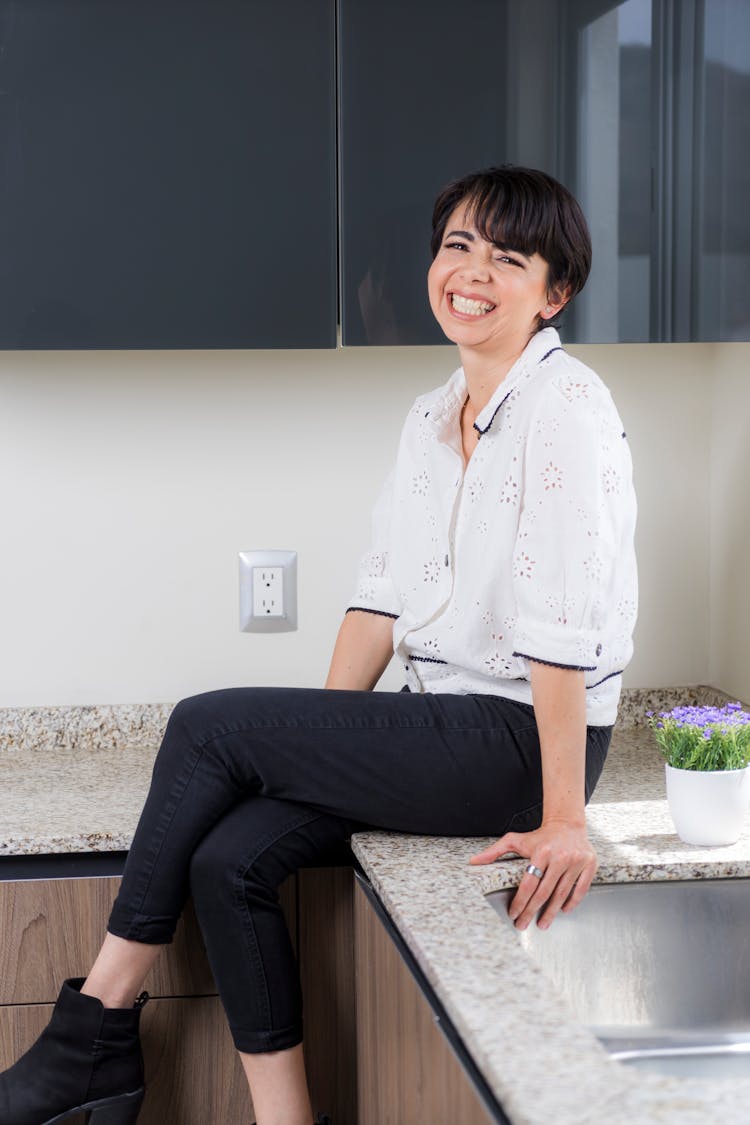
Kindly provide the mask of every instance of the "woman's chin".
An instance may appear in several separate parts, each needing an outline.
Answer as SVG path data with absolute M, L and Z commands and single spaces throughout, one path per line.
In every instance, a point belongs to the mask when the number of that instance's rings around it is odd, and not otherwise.
M 483 330 L 485 326 L 456 318 L 451 316 L 440 317 L 438 322 L 445 336 L 455 344 L 464 344 L 468 346 L 476 346 L 488 337 Z

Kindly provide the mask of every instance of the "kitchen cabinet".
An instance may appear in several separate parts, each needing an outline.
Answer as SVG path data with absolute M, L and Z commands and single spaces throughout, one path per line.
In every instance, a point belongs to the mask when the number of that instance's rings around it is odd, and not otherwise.
M 328 1112 L 335 1125 L 358 1125 L 357 1092 L 357 1037 L 354 952 L 354 883 L 350 863 L 345 865 L 300 870 L 297 875 L 298 894 L 297 907 L 298 924 L 297 945 L 304 1005 L 305 1059 L 312 1102 L 315 1110 Z
M 503 161 L 506 151 L 506 109 L 501 89 L 498 47 L 505 37 L 507 6 L 494 0 L 468 0 L 459 10 L 446 0 L 424 3 L 417 0 L 341 0 L 339 10 L 342 340 L 345 345 L 437 344 L 446 342 L 430 311 L 425 279 L 430 260 L 430 211 L 437 192 L 450 180 L 470 170 Z
M 0 348 L 335 348 L 338 320 L 345 346 L 443 343 L 429 309 L 425 288 L 432 202 L 445 182 L 478 167 L 507 162 L 540 167 L 563 180 L 581 200 L 593 231 L 594 261 L 590 283 L 564 316 L 563 337 L 566 342 L 737 340 L 749 339 L 750 221 L 745 205 L 750 175 L 750 7 L 730 0 L 464 0 L 459 17 L 449 0 L 67 0 L 0 0 L 0 152 L 4 163 L 0 183 Z
M 750 6 L 731 0 L 464 0 L 459 15 L 450 0 L 339 0 L 342 339 L 345 345 L 431 344 L 443 341 L 428 309 L 425 280 L 429 259 L 429 212 L 437 191 L 450 179 L 491 164 L 512 163 L 540 168 L 562 180 L 581 201 L 592 231 L 594 258 L 590 282 L 565 314 L 562 336 L 566 342 L 737 340 L 750 338 L 746 294 L 750 285 L 750 220 L 744 205 L 750 185 L 750 120 L 743 110 L 750 95 Z
M 347 865 L 302 869 L 281 887 L 281 900 L 299 962 L 305 1008 L 305 1054 L 313 1105 L 331 1114 L 337 1125 L 420 1125 L 425 1120 L 437 1125 L 486 1125 L 504 1119 L 489 1115 L 440 1028 L 432 1008 L 401 958 L 401 954 Z M 245 1080 L 218 997 L 192 908 L 189 903 L 170 946 L 166 949 L 144 984 L 151 997 L 140 1020 L 148 1089 L 138 1125 L 225 1123 L 235 1125 L 251 1120 L 252 1108 Z M 4 1069 L 32 1044 L 48 1021 L 63 978 L 85 975 L 96 953 L 120 882 L 118 875 L 0 879 L 0 1067 Z
M 189 905 L 173 938 L 144 984 L 151 997 L 144 1009 L 141 1023 L 146 1072 L 146 1097 L 137 1125 L 229 1123 L 252 1119 L 252 1109 L 242 1068 L 233 1044 L 192 909 Z M 4 1070 L 31 1044 L 46 1025 L 64 978 L 85 975 L 97 951 L 120 882 L 117 875 L 100 876 L 9 878 L 0 880 L 0 1069 Z M 342 867 L 300 873 L 308 918 L 301 934 L 302 977 L 308 984 L 306 1018 L 310 1033 L 311 1089 L 329 1105 L 344 1105 L 353 1097 L 354 1070 L 337 1071 L 353 1050 L 353 966 L 351 945 L 342 961 L 341 942 L 346 940 L 346 883 L 351 907 L 351 868 L 346 868 L 348 879 L 342 881 Z M 281 899 L 293 941 L 299 953 L 297 876 L 282 885 Z M 341 1125 L 355 1125 L 355 1116 L 341 1116 Z M 332 918 L 340 938 L 332 943 Z M 332 1095 L 337 1082 L 344 1092 Z
M 178 1122 L 182 1125 L 203 1125 L 207 1122 L 245 1123 L 251 1110 L 244 1074 L 235 1052 L 218 997 L 158 998 L 150 1001 L 142 1015 L 141 1036 L 146 1053 L 147 1097 L 138 1119 L 140 1125 L 162 1125 Z M 34 1041 L 45 1027 L 52 1013 L 52 1003 L 0 1007 L 0 1065 L 4 1068 Z M 66 1125 L 84 1125 L 84 1115 L 77 1115 L 66 1120 Z
M 355 935 L 359 1125 L 421 1125 L 424 1121 L 436 1125 L 490 1125 L 507 1120 L 495 1105 L 492 1112 L 484 1104 L 440 1028 L 440 1022 L 408 968 L 360 883 L 355 888 Z
M 3 160 L 0 185 L 0 348 L 307 348 L 336 346 L 335 58 L 334 0 L 57 0 L 0 0 L 0 154 Z

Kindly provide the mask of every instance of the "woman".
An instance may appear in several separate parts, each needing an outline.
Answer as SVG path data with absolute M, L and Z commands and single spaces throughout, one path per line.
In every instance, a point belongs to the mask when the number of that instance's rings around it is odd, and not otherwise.
M 538 915 L 541 928 L 582 901 L 597 865 L 586 831 L 584 808 L 602 769 L 616 712 L 622 671 L 630 657 L 637 596 L 633 544 L 635 512 L 628 445 L 609 393 L 596 375 L 563 351 L 553 323 L 587 278 L 590 262 L 589 233 L 577 203 L 560 184 L 540 172 L 506 167 L 473 174 L 445 188 L 435 204 L 429 290 L 431 307 L 446 336 L 458 345 L 462 366 L 443 387 L 418 399 L 404 426 L 396 466 L 375 511 L 373 549 L 363 560 L 357 594 L 341 624 L 325 689 L 234 689 L 184 700 L 170 719 L 102 949 L 86 981 L 65 982 L 50 1025 L 30 1051 L 0 1078 L 0 1120 L 6 1125 L 48 1125 L 82 1108 L 93 1109 L 92 1125 L 134 1123 L 142 1097 L 138 991 L 191 891 L 212 967 L 250 1086 L 259 1125 L 309 1125 L 313 1118 L 302 1059 L 301 1001 L 295 963 L 276 893 L 283 878 L 364 826 L 418 833 L 501 837 L 471 861 L 485 864 L 513 851 L 529 861 L 509 912 L 520 929 Z M 407 686 L 401 693 L 371 693 L 395 649 L 404 664 Z

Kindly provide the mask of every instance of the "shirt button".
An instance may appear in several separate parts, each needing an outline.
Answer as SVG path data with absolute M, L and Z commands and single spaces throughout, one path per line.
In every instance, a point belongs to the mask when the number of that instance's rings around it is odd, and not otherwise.
M 595 652 L 595 653 L 597 657 L 601 655 L 602 651 L 602 646 L 600 642 L 596 647 Z

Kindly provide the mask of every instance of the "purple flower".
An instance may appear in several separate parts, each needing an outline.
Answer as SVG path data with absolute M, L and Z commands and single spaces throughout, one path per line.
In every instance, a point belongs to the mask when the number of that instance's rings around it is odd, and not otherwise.
M 705 706 L 684 706 L 676 707 L 670 712 L 661 712 L 662 718 L 669 719 L 679 728 L 688 727 L 695 727 L 704 728 L 709 724 L 721 724 L 725 726 L 743 726 L 750 723 L 750 714 L 744 712 L 740 703 L 730 703 L 721 708 Z

